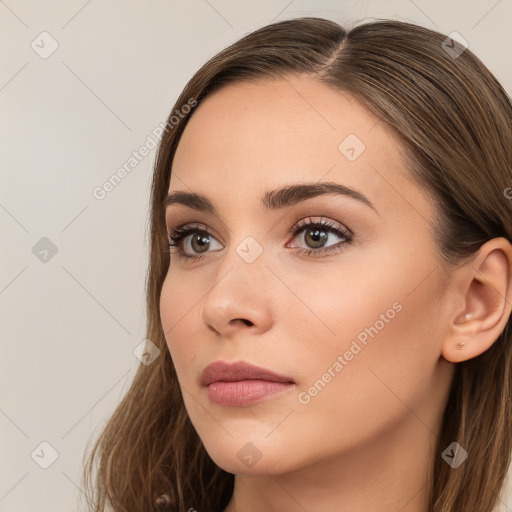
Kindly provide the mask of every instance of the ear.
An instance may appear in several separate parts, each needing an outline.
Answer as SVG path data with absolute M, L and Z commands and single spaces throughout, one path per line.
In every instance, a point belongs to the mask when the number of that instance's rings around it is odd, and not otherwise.
M 451 362 L 459 362 L 476 357 L 484 352 L 493 345 L 505 328 L 512 309 L 512 246 L 506 238 L 501 237 L 490 240 L 481 246 L 475 258 L 458 270 L 457 291 L 464 306 L 461 310 L 457 311 L 450 326 L 442 347 L 442 357 Z

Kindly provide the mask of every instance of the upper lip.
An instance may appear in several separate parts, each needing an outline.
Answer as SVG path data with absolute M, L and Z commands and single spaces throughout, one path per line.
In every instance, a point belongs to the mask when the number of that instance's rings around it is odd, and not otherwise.
M 279 375 L 264 368 L 253 365 L 243 361 L 239 361 L 232 363 L 221 361 L 217 361 L 208 365 L 203 371 L 201 375 L 201 385 L 207 386 L 213 382 L 222 381 L 228 381 L 228 382 L 257 379 L 278 382 L 295 383 L 292 379 L 288 377 Z

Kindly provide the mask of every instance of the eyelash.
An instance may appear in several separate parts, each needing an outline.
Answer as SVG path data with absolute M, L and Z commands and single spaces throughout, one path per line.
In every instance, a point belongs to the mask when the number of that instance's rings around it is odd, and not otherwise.
M 176 227 L 168 234 L 167 253 L 171 254 L 171 248 L 176 246 L 179 258 L 190 262 L 199 260 L 205 257 L 208 253 L 196 256 L 192 256 L 186 253 L 181 249 L 180 244 L 184 238 L 193 233 L 213 237 L 207 227 L 201 224 L 193 224 Z M 333 233 L 338 236 L 345 239 L 343 244 L 352 244 L 353 235 L 350 230 L 341 229 L 331 222 L 323 219 L 319 221 L 312 221 L 309 218 L 309 222 L 305 220 L 300 221 L 292 227 L 288 234 L 293 239 L 302 231 L 306 228 L 318 228 L 329 233 Z M 344 248 L 339 245 L 335 245 L 326 248 L 312 249 L 296 248 L 300 253 L 307 256 L 320 257 L 319 254 L 338 252 Z

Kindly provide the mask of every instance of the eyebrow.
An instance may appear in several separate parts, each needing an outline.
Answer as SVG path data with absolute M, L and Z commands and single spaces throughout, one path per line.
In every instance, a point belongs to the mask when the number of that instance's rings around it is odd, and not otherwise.
M 378 212 L 372 203 L 362 192 L 344 185 L 332 182 L 322 182 L 320 183 L 291 185 L 265 193 L 261 200 L 262 206 L 267 210 L 276 210 L 295 205 L 302 201 L 322 195 L 332 194 L 344 196 L 355 200 L 371 208 L 378 214 Z M 164 209 L 173 204 L 180 204 L 201 212 L 205 212 L 218 215 L 214 205 L 205 195 L 183 191 L 175 191 L 168 194 L 163 203 Z

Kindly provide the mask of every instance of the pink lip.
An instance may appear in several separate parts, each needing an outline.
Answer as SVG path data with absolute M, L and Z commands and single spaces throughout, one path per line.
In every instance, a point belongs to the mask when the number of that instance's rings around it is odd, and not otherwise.
M 207 366 L 201 376 L 201 385 L 208 388 L 208 396 L 211 401 L 219 405 L 232 406 L 240 406 L 249 405 L 264 398 L 272 396 L 294 387 L 295 383 L 291 378 L 279 375 L 263 368 L 240 361 L 231 364 L 221 361 L 217 361 Z
M 229 363 L 222 361 L 217 361 L 207 366 L 202 373 L 201 378 L 201 385 L 206 386 L 214 382 L 222 381 L 227 382 L 250 380 L 262 380 L 274 382 L 289 383 L 295 383 L 290 377 L 282 376 L 265 369 L 242 361 L 238 361 L 233 363 Z

